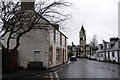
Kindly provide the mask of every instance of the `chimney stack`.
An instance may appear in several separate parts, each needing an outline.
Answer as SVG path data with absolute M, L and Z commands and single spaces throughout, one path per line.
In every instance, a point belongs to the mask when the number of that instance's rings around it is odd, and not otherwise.
M 52 24 L 55 29 L 59 30 L 59 25 L 57 24 Z
M 33 10 L 34 12 L 34 8 L 35 0 L 21 0 L 21 10 Z
M 111 41 L 115 42 L 119 40 L 119 38 L 118 37 L 114 38 L 116 37 L 112 38 L 110 38 L 110 43 Z

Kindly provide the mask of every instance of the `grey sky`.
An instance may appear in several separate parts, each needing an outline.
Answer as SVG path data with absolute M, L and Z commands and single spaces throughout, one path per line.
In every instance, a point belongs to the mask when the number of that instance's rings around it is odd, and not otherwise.
M 99 43 L 102 43 L 102 39 L 107 40 L 105 41 L 109 41 L 109 38 L 112 37 L 117 37 L 118 35 L 118 1 L 120 0 L 66 0 L 72 3 L 72 7 L 66 9 L 66 12 L 71 14 L 72 16 L 72 18 L 68 21 L 67 22 L 65 26 L 67 27 L 65 28 L 69 28 L 69 31 L 67 32 L 63 32 L 68 38 L 68 44 L 72 44 L 70 43 L 74 42 L 74 44 L 78 45 L 79 43 L 79 32 L 81 28 L 83 22 L 84 27 L 86 31 L 87 37 L 87 43 L 89 43 L 95 33 L 97 35 Z
M 74 42 L 74 44 L 78 45 L 79 43 L 79 32 L 81 28 L 82 25 L 82 23 L 86 31 L 87 41 L 87 43 L 89 43 L 93 36 L 94 35 L 96 34 L 98 38 L 98 42 L 101 43 L 102 43 L 102 39 L 107 40 L 105 41 L 109 41 L 109 38 L 112 37 L 117 37 L 118 35 L 118 3 L 120 0 L 65 0 L 67 1 L 73 4 L 72 5 L 72 6 L 68 8 L 64 9 L 66 8 L 62 9 L 66 11 L 64 12 L 71 14 L 72 16 L 72 18 L 71 19 L 67 21 L 65 25 L 66 29 L 69 29 L 66 31 L 68 32 L 62 31 L 68 38 L 68 44 L 72 44 L 70 43 Z M 39 1 L 41 0 L 37 0 L 35 1 Z

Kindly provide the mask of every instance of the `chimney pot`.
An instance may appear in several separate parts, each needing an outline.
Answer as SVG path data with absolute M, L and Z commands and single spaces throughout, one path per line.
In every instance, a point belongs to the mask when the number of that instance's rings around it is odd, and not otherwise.
M 35 0 L 21 0 L 21 10 L 34 10 L 34 6 Z

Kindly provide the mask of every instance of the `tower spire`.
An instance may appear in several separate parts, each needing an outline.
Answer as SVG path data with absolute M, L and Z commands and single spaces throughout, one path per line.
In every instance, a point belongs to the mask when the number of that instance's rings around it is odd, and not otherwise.
M 84 33 L 85 30 L 82 24 L 81 31 L 83 31 Z

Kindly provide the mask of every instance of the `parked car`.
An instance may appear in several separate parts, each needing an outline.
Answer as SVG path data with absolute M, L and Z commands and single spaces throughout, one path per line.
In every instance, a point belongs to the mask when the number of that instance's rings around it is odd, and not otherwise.
M 77 60 L 76 56 L 71 56 L 70 59 L 70 61 L 77 61 Z
M 90 59 L 95 60 L 96 58 L 94 56 L 90 56 Z

